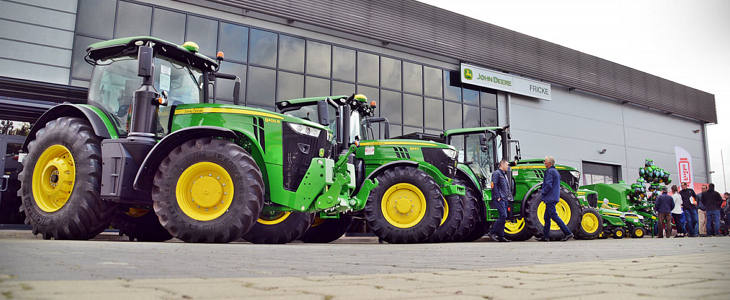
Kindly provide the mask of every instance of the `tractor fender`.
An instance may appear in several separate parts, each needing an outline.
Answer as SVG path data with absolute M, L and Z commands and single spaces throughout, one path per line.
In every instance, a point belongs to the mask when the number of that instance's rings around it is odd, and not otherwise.
M 458 168 L 457 167 L 456 175 L 455 177 L 460 179 L 465 182 L 468 186 L 468 188 L 470 188 L 474 191 L 477 196 L 478 200 L 483 201 L 483 195 L 482 191 L 478 188 L 478 184 L 477 183 L 473 177 L 468 175 L 466 172 Z
M 150 190 L 155 173 L 163 159 L 167 156 L 168 153 L 178 146 L 189 140 L 204 137 L 218 137 L 232 139 L 237 139 L 238 137 L 234 131 L 226 128 L 211 126 L 195 126 L 181 129 L 174 132 L 166 136 L 155 145 L 146 156 L 134 180 L 134 188 L 138 190 Z
M 418 162 L 406 160 L 401 160 L 397 161 L 393 161 L 380 166 L 374 170 L 367 176 L 363 182 L 368 179 L 373 179 L 381 173 L 387 169 L 397 166 L 410 166 L 418 168 L 419 165 Z M 353 193 L 353 196 L 357 194 L 362 186 L 362 184 L 360 184 Z
M 525 194 L 525 195 L 522 200 L 523 202 L 521 203 L 527 203 L 527 201 L 531 196 L 533 192 L 542 186 L 542 183 L 538 183 L 531 187 Z
M 22 151 L 27 152 L 28 143 L 34 139 L 36 132 L 45 126 L 45 124 L 54 119 L 61 117 L 75 117 L 84 119 L 89 122 L 96 135 L 104 139 L 112 138 L 112 136 L 117 137 L 117 133 L 113 128 L 107 128 L 104 118 L 109 123 L 108 117 L 101 112 L 96 111 L 86 105 L 82 105 L 67 103 L 63 103 L 53 107 L 44 113 L 34 124 L 28 134 L 22 146 Z M 111 133 L 109 129 L 113 129 Z

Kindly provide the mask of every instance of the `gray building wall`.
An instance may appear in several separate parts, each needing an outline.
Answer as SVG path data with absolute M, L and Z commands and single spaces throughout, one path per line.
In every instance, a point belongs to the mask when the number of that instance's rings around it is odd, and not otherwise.
M 513 138 L 520 139 L 523 157 L 535 157 L 540 158 L 546 155 L 553 155 L 559 163 L 581 168 L 583 161 L 620 165 L 623 181 L 634 182 L 638 177 L 638 168 L 644 166 L 644 159 L 653 159 L 656 165 L 672 173 L 672 182 L 679 182 L 674 150 L 674 145 L 683 147 L 692 154 L 694 179 L 697 182 L 707 182 L 701 123 L 668 115 L 574 91 L 561 87 L 553 86 L 553 101 L 540 100 L 512 94 L 510 106 L 510 118 Z M 598 152 L 603 149 L 607 149 L 604 154 Z
M 0 0 L 0 50 L 0 76 L 63 84 L 68 84 L 71 65 L 71 56 L 77 8 L 77 0 L 32 0 L 14 1 Z

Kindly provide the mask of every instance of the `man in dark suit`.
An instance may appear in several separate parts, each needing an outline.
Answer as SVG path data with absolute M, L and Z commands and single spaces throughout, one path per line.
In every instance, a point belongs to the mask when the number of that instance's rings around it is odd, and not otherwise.
M 506 221 L 508 210 L 508 206 L 512 200 L 512 191 L 510 187 L 511 182 L 509 172 L 509 166 L 507 161 L 503 159 L 500 162 L 499 167 L 492 175 L 492 195 L 493 207 L 498 210 L 499 215 L 498 219 L 493 224 L 489 234 L 491 240 L 501 242 L 509 242 L 509 240 L 504 237 L 504 226 Z
M 559 201 L 560 197 L 560 176 L 555 166 L 555 159 L 551 156 L 547 156 L 544 161 L 544 164 L 547 169 L 544 176 L 544 181 L 542 185 L 542 200 L 545 204 L 544 222 L 543 237 L 538 240 L 543 241 L 550 241 L 550 234 L 551 220 L 555 221 L 559 226 L 564 235 L 561 241 L 566 241 L 574 237 L 573 233 L 569 229 L 559 217 L 556 211 L 556 205 Z

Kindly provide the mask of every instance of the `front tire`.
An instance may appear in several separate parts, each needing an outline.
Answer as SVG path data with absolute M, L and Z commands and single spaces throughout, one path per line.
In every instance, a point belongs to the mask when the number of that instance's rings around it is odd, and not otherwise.
M 301 238 L 302 241 L 306 243 L 328 243 L 336 240 L 345 234 L 352 224 L 353 218 L 351 215 L 342 214 L 338 219 L 322 219 L 316 216 L 314 221 L 310 227 Z
M 575 235 L 577 239 L 590 240 L 597 238 L 599 234 L 603 231 L 603 223 L 602 218 L 598 212 L 594 208 L 586 207 L 582 211 L 581 221 L 579 225 Z
M 506 238 L 512 241 L 525 241 L 529 239 L 533 236 L 526 224 L 525 217 L 513 220 L 515 221 L 507 220 L 505 223 L 505 238 Z
M 285 244 L 300 238 L 307 230 L 310 226 L 312 221 L 312 217 L 310 213 L 296 212 L 273 212 L 271 213 L 263 212 L 250 231 L 243 236 L 243 239 L 249 242 L 259 244 Z
M 264 185 L 261 173 L 253 158 L 242 148 L 231 141 L 212 138 L 200 138 L 188 141 L 172 150 L 162 162 L 154 178 L 152 196 L 155 211 L 163 227 L 175 237 L 187 242 L 210 242 L 223 243 L 237 240 L 253 226 L 262 208 L 264 196 Z
M 644 228 L 642 227 L 635 227 L 631 229 L 631 237 L 634 238 L 642 238 L 645 236 L 646 232 Z
M 21 183 L 20 194 L 27 221 L 31 226 L 34 234 L 41 234 L 44 239 L 75 239 L 82 240 L 91 239 L 108 227 L 115 205 L 100 199 L 100 180 L 102 172 L 100 138 L 96 136 L 88 122 L 80 118 L 62 117 L 50 121 L 35 134 L 35 138 L 28 144 L 27 162 L 19 176 Z
M 444 198 L 444 213 L 439 226 L 429 239 L 429 241 L 435 243 L 448 242 L 452 239 L 454 234 L 459 228 L 464 214 L 465 214 L 462 198 L 460 195 L 452 195 Z
M 559 201 L 556 205 L 556 210 L 559 216 L 571 232 L 576 232 L 581 219 L 581 211 L 579 201 L 575 195 L 565 188 L 561 187 Z M 527 223 L 529 228 L 533 235 L 540 239 L 543 235 L 543 230 L 545 222 L 544 217 L 544 212 L 546 208 L 546 204 L 542 202 L 541 189 L 538 189 L 530 196 L 526 210 L 527 216 Z M 564 235 L 556 223 L 552 220 L 549 239 L 560 239 Z
M 614 229 L 612 235 L 614 239 L 623 239 L 626 235 L 626 231 L 625 229 L 621 227 L 618 227 Z
M 139 208 L 131 207 L 125 210 L 117 210 L 114 215 L 111 222 L 111 226 L 118 229 L 120 234 L 128 237 L 130 241 L 149 242 L 163 242 L 172 238 L 172 235 L 161 225 L 157 216 L 151 208 Z
M 397 166 L 382 172 L 376 177 L 379 184 L 371 193 L 366 204 L 364 214 L 368 225 L 377 236 L 389 243 L 414 243 L 425 242 L 438 228 L 443 216 L 443 196 L 437 183 L 426 173 L 416 168 L 407 166 Z
M 455 178 L 454 183 L 465 187 L 465 196 L 459 196 L 462 200 L 463 211 L 462 218 L 458 228 L 450 240 L 453 242 L 464 242 L 476 226 L 477 220 L 479 217 L 477 204 L 481 201 L 477 196 L 474 190 L 462 180 Z

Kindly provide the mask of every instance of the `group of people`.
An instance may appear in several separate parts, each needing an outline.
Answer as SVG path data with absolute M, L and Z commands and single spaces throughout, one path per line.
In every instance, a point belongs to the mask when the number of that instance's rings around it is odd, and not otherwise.
M 723 216 L 727 223 L 730 224 L 730 208 L 727 204 L 730 193 L 726 192 L 722 195 L 715 190 L 715 184 L 702 185 L 702 192 L 698 195 L 690 188 L 686 182 L 682 182 L 680 191 L 676 185 L 671 186 L 672 195 L 670 197 L 665 186 L 661 196 L 657 198 L 654 209 L 658 214 L 659 225 L 657 234 L 659 238 L 665 237 L 671 237 L 672 231 L 672 219 L 676 227 L 677 233 L 674 237 L 696 237 L 700 236 L 701 223 L 706 223 L 706 236 L 720 236 L 720 221 Z

